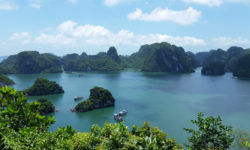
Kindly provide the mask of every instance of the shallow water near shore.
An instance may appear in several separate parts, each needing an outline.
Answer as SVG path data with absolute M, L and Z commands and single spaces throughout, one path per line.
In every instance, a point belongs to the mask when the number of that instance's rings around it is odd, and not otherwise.
M 43 77 L 57 82 L 65 89 L 65 94 L 45 96 L 55 105 L 59 112 L 54 113 L 56 121 L 50 128 L 50 130 L 55 130 L 59 127 L 70 125 L 75 129 L 82 132 L 89 131 L 91 125 L 96 124 L 101 126 L 106 122 L 110 122 L 114 123 L 113 114 L 118 112 L 124 109 L 128 110 L 128 114 L 124 118 L 124 123 L 128 126 L 136 125 L 141 126 L 144 121 L 149 121 L 152 126 L 157 126 L 171 137 L 175 138 L 178 143 L 183 144 L 188 136 L 183 129 L 192 127 L 190 120 L 196 118 L 198 112 L 204 112 L 205 115 L 220 115 L 225 124 L 231 125 L 236 129 L 241 129 L 250 132 L 250 80 L 241 80 L 233 77 L 231 73 L 215 77 L 201 76 L 199 68 L 195 73 L 189 74 L 146 73 L 130 70 L 119 72 L 102 73 L 94 72 L 89 72 L 83 73 L 84 77 L 78 77 L 79 73 L 73 73 L 67 72 L 56 74 L 43 74 L 21 75 L 7 75 L 16 83 L 13 87 L 19 90 L 25 89 L 31 86 L 37 77 Z M 99 86 L 110 90 L 116 100 L 115 107 L 105 108 L 83 113 L 74 113 L 69 110 L 81 101 L 75 102 L 73 98 L 76 96 L 83 96 L 85 100 L 89 95 L 89 90 L 95 86 Z M 29 97 L 31 101 L 39 97 Z

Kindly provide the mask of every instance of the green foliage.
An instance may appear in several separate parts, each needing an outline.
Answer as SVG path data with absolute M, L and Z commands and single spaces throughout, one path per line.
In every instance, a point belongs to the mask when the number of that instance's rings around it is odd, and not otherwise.
M 20 129 L 28 127 L 38 129 L 38 131 L 44 131 L 48 128 L 50 124 L 54 122 L 53 117 L 50 117 L 46 118 L 45 116 L 41 116 L 39 113 L 40 104 L 39 103 L 35 101 L 35 102 L 28 103 L 26 97 L 24 97 L 23 93 L 17 91 L 12 88 L 10 88 L 6 86 L 7 87 L 4 87 L 0 88 L 0 112 L 1 110 L 0 119 L 0 127 L 3 128 L 9 128 L 15 130 L 13 131 L 17 131 Z
M 45 98 L 41 98 L 39 99 L 38 100 L 39 104 L 40 102 L 40 107 L 39 111 L 41 115 L 44 115 L 50 113 L 55 112 L 55 106 L 49 101 Z
M 118 124 L 114 124 L 106 123 L 102 129 L 96 125 L 92 126 L 90 133 L 78 133 L 73 136 L 72 140 L 69 140 L 70 145 L 72 145 L 71 149 L 78 150 L 106 149 L 110 150 L 115 149 L 129 149 L 134 150 L 145 149 L 156 150 L 160 149 L 165 150 L 175 150 L 183 148 L 172 139 L 167 139 L 167 135 L 157 128 L 151 128 L 148 123 L 144 123 L 143 127 L 139 128 L 134 128 L 132 132 L 129 131 L 127 126 L 122 123 Z
M 149 45 L 145 45 L 141 47 L 138 53 L 135 53 L 130 56 L 129 60 L 133 68 L 139 68 L 143 70 L 141 71 L 158 72 L 169 72 L 182 73 L 193 72 L 192 59 L 191 57 L 187 55 L 182 47 L 178 47 L 174 45 L 170 45 L 169 43 L 163 42 L 161 43 L 157 43 Z
M 38 52 L 34 51 L 25 51 L 15 55 L 13 55 L 9 57 L 0 64 L 0 71 L 1 73 L 20 74 L 24 74 L 43 73 L 55 73 L 62 72 L 62 70 L 61 65 L 59 57 L 49 54 L 39 54 Z
M 6 76 L 2 74 L 0 74 L 0 87 L 6 85 L 10 85 L 14 84 L 14 81 L 10 79 Z
M 24 93 L 29 95 L 30 96 L 37 96 L 44 95 L 57 94 L 64 93 L 64 91 L 62 87 L 55 82 L 54 81 L 50 81 L 44 78 L 40 77 L 41 78 L 37 78 L 33 85 L 29 88 L 25 90 L 24 89 Z
M 233 73 L 233 75 L 239 77 L 250 78 L 250 54 L 248 54 L 244 56 L 239 59 L 236 65 L 235 69 Z
M 239 150 L 250 150 L 250 134 L 244 131 L 238 130 L 236 130 L 232 132 L 232 136 L 234 137 L 234 141 L 233 148 Z
M 76 132 L 71 127 L 67 127 L 65 128 L 59 128 L 57 131 L 53 132 L 43 132 L 41 133 L 34 129 L 30 128 L 25 128 L 21 129 L 17 132 L 13 130 L 9 129 L 3 131 L 3 139 L 4 145 L 5 145 L 3 149 L 10 150 L 57 150 L 69 150 L 70 146 L 66 141 L 71 139 L 72 137 Z
M 197 125 L 198 129 L 197 131 L 193 129 L 187 129 L 185 128 L 184 130 L 193 135 L 187 139 L 189 141 L 191 145 L 186 145 L 189 149 L 194 150 L 224 150 L 229 149 L 233 142 L 233 139 L 230 133 L 232 131 L 232 127 L 223 125 L 220 117 L 215 118 L 211 116 L 206 118 L 205 119 L 203 113 L 199 113 L 197 119 L 198 120 L 190 120 L 193 124 Z
M 88 99 L 78 104 L 74 109 L 74 111 L 80 112 L 84 112 L 89 111 L 95 109 L 97 109 L 107 107 L 114 106 L 115 102 L 115 100 L 110 92 L 106 89 L 99 87 L 94 87 L 94 88 L 90 90 L 90 95 Z
M 207 65 L 208 66 L 202 68 L 201 73 L 204 75 L 221 75 L 225 74 L 225 64 L 221 62 L 211 62 L 211 63 Z

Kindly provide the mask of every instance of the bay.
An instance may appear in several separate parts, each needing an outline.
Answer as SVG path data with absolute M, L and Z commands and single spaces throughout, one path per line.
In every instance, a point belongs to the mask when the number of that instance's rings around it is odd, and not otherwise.
M 32 85 L 36 78 L 43 77 L 58 83 L 64 88 L 65 94 L 45 96 L 55 105 L 59 111 L 50 115 L 55 115 L 56 123 L 51 126 L 50 130 L 54 131 L 59 127 L 70 125 L 78 131 L 84 132 L 89 131 L 91 125 L 96 124 L 101 126 L 106 122 L 110 122 L 115 123 L 112 115 L 124 109 L 128 110 L 128 114 L 124 118 L 124 123 L 131 128 L 134 125 L 141 126 L 144 121 L 149 121 L 152 126 L 157 126 L 171 137 L 176 139 L 176 141 L 182 144 L 186 141 L 187 135 L 183 129 L 192 127 L 190 120 L 196 118 L 198 112 L 203 112 L 206 116 L 211 115 L 215 116 L 220 115 L 225 124 L 232 125 L 234 129 L 241 129 L 250 132 L 250 80 L 241 80 L 233 77 L 231 73 L 227 73 L 222 76 L 213 77 L 209 76 L 202 76 L 199 68 L 195 73 L 189 74 L 148 73 L 140 72 L 132 70 L 105 73 L 101 72 L 83 72 L 84 77 L 78 77 L 79 73 L 73 72 L 67 72 L 56 74 L 50 74 L 8 75 L 16 84 L 12 86 L 18 90 L 26 89 Z M 77 104 L 73 99 L 76 96 L 84 96 L 84 99 L 88 98 L 90 89 L 95 86 L 99 86 L 110 90 L 116 100 L 115 107 L 106 108 L 83 113 L 74 113 L 69 110 Z M 29 100 L 32 101 L 40 97 L 29 97 Z

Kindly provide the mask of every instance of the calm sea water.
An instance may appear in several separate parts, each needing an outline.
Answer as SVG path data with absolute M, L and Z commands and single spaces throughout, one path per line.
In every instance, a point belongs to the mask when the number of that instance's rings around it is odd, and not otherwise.
M 130 127 L 135 124 L 141 126 L 144 121 L 149 121 L 152 126 L 157 126 L 171 137 L 175 138 L 177 142 L 183 144 L 186 140 L 187 135 L 183 129 L 184 127 L 188 128 L 192 127 L 190 120 L 195 119 L 198 112 L 204 112 L 205 115 L 221 116 L 225 124 L 230 124 L 236 129 L 242 129 L 250 132 L 250 81 L 233 78 L 231 73 L 228 73 L 223 76 L 215 77 L 202 76 L 199 69 L 194 73 L 177 75 L 162 73 L 146 73 L 129 70 L 128 71 L 105 73 L 84 73 L 84 77 L 78 77 L 78 73 L 43 74 L 25 75 L 9 75 L 16 83 L 13 87 L 19 90 L 25 89 L 31 86 L 36 78 L 41 76 L 59 83 L 64 88 L 65 93 L 61 95 L 46 96 L 60 111 L 52 115 L 55 115 L 56 122 L 49 130 L 54 130 L 60 127 L 70 125 L 75 129 L 79 131 L 89 131 L 92 124 L 97 124 L 102 126 L 105 122 L 115 122 L 113 118 L 113 114 L 124 109 L 128 110 L 128 114 L 124 119 L 124 123 Z M 115 107 L 108 108 L 82 113 L 73 113 L 69 110 L 79 103 L 72 100 L 76 96 L 84 96 L 86 99 L 89 95 L 89 90 L 95 86 L 99 86 L 107 89 L 111 91 L 116 100 Z M 31 101 L 39 97 L 30 97 Z

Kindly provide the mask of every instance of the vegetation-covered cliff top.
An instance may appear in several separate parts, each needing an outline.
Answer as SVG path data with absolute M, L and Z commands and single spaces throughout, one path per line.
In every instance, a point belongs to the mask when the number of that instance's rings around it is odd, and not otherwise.
M 29 96 L 37 96 L 44 95 L 57 94 L 64 93 L 64 91 L 62 87 L 54 81 L 50 81 L 44 78 L 40 78 L 42 77 L 38 78 L 37 78 L 33 85 L 29 88 L 25 90 L 24 89 L 24 93 L 25 93 Z

